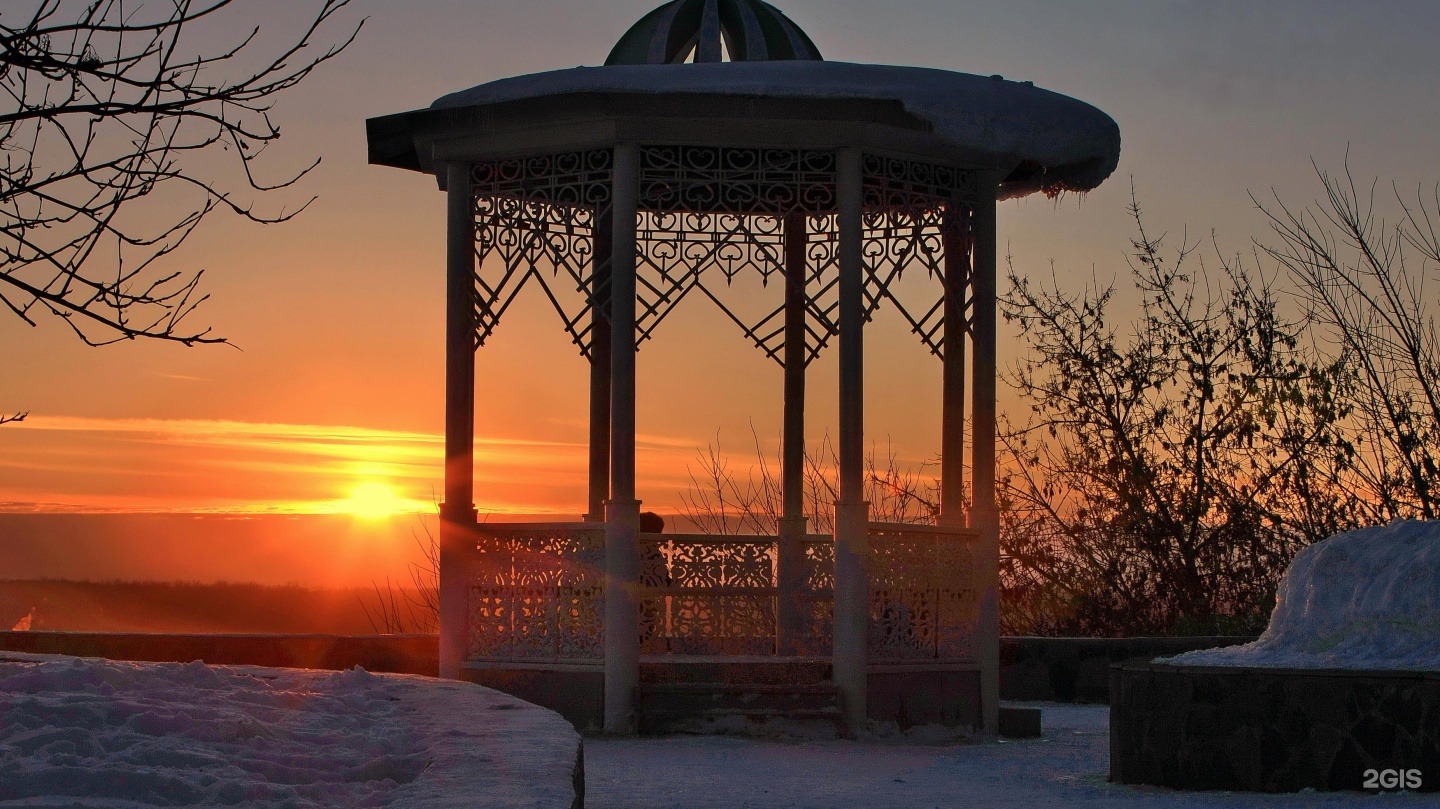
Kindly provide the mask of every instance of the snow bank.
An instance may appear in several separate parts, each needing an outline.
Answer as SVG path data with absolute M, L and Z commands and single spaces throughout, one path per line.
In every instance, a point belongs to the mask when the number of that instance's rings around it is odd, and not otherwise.
M 338 672 L 177 664 L 148 664 L 0 652 L 0 806 L 84 806 L 99 809 L 183 805 L 254 807 L 407 807 L 435 809 L 464 806 L 569 808 L 580 739 L 568 723 L 552 712 L 479 686 L 404 675 L 372 675 L 359 668 Z
M 574 68 L 502 79 L 441 97 L 430 108 L 445 109 L 583 92 L 696 93 L 782 98 L 897 100 L 911 113 L 933 125 L 938 136 L 954 144 L 981 152 L 1035 161 L 1046 168 L 1042 182 L 1061 190 L 1087 190 L 1099 185 L 1118 166 L 1121 132 L 1112 118 L 1087 103 L 1025 83 L 937 69 L 824 61 L 778 61 L 663 65 L 620 65 Z
M 1293 560 L 1282 581 L 1269 627 L 1256 642 L 1244 645 L 1185 653 L 1167 661 L 1175 664 L 1272 667 L 1417 670 L 1440 671 L 1440 522 L 1398 521 L 1387 526 L 1356 530 L 1335 536 L 1304 549 Z

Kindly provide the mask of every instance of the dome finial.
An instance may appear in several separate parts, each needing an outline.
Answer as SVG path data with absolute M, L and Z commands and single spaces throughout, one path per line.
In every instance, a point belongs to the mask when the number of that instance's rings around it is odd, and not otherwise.
M 809 37 L 780 11 L 762 0 L 673 0 L 647 14 L 619 40 L 606 61 L 606 65 L 659 64 L 681 63 L 692 59 L 696 62 L 721 62 L 727 49 L 731 61 L 819 61 L 823 58 Z

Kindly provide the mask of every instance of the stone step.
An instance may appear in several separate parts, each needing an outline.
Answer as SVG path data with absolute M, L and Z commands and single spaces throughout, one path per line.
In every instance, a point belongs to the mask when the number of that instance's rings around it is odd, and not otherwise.
M 758 656 L 751 657 L 656 655 L 640 657 L 640 678 L 642 684 L 661 683 L 725 683 L 786 685 L 828 683 L 831 678 L 831 658 Z
M 837 688 L 830 682 L 787 683 L 753 682 L 644 682 L 637 688 L 636 703 L 639 732 L 651 735 L 673 733 L 728 733 L 754 735 L 797 735 L 833 738 L 844 730 Z
M 678 713 L 718 709 L 743 711 L 758 710 L 791 711 L 839 708 L 838 691 L 832 683 L 781 684 L 765 683 L 701 683 L 680 682 L 642 684 L 637 691 L 637 709 L 643 712 Z
M 663 711 L 643 710 L 638 713 L 639 733 L 646 735 L 657 735 L 681 733 L 802 736 L 824 738 L 833 738 L 844 735 L 843 715 L 838 707 L 831 706 L 822 708 L 802 708 L 792 709 L 721 707 L 681 711 Z

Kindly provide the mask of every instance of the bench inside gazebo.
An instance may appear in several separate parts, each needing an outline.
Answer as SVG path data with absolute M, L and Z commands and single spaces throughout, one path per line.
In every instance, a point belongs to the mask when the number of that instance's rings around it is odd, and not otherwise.
M 1003 197 L 1091 189 L 1112 172 L 1118 159 L 1119 130 L 1108 116 L 1081 102 L 1022 83 L 936 70 L 827 62 L 800 28 L 760 0 L 674 0 L 641 19 L 616 45 L 605 65 L 504 79 L 443 97 L 427 109 L 367 121 L 372 163 L 431 173 L 448 195 L 448 265 L 446 479 L 441 532 L 441 676 L 467 678 L 558 710 L 582 729 L 619 733 L 819 722 L 856 734 L 873 722 L 960 727 L 995 733 L 998 719 L 998 515 L 995 502 L 996 201 Z M 642 533 L 635 483 L 635 370 L 639 345 L 692 292 L 717 304 L 783 372 L 782 517 L 773 536 Z M 474 505 L 474 353 L 524 286 L 540 286 L 591 368 L 588 515 L 579 523 L 480 523 Z M 941 511 L 935 526 L 871 522 L 864 497 L 863 326 L 883 306 L 899 313 L 942 366 Z M 808 533 L 803 504 L 806 368 L 833 340 L 839 353 L 838 493 L 832 534 Z M 728 301 L 734 279 L 757 272 L 772 300 Z M 963 479 L 967 442 L 972 480 Z

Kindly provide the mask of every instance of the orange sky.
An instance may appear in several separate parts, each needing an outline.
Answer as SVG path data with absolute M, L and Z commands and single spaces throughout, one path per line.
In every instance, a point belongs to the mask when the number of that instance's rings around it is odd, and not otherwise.
M 427 507 L 438 488 L 443 406 L 443 197 L 425 176 L 365 165 L 364 119 L 423 106 L 441 94 L 509 75 L 600 62 L 620 33 L 659 1 L 498 0 L 410 4 L 358 0 L 351 19 L 371 18 L 353 48 L 280 102 L 275 115 L 287 136 L 273 148 L 276 174 L 317 154 L 324 161 L 296 192 L 263 198 L 274 210 L 318 193 L 320 201 L 291 224 L 267 228 L 216 218 L 168 263 L 175 269 L 203 268 L 210 299 L 194 315 L 239 348 L 133 344 L 87 349 L 52 318 L 33 328 L 0 313 L 0 411 L 30 410 L 26 423 L 0 427 L 0 508 L 12 511 L 110 511 L 304 512 L 341 510 L 362 483 L 387 484 L 404 506 Z M 1023 274 L 1056 275 L 1072 286 L 1124 276 L 1130 176 L 1157 232 L 1206 234 L 1213 226 L 1226 250 L 1244 251 L 1265 229 L 1246 194 L 1275 188 L 1301 203 L 1316 191 L 1308 159 L 1336 168 L 1348 147 L 1358 177 L 1434 181 L 1440 71 L 1431 49 L 1440 36 L 1440 14 L 1432 3 L 1395 1 L 1364 9 L 1341 2 L 1008 2 L 787 0 L 779 4 L 832 59 L 913 64 L 1024 79 L 1097 105 L 1118 120 L 1124 141 L 1120 171 L 1104 187 L 1079 200 L 1006 202 L 1000 210 L 1000 237 Z M 586 369 L 536 289 L 530 289 L 477 359 L 477 500 L 484 510 L 577 514 L 584 508 Z M 743 467 L 750 463 L 751 425 L 772 448 L 779 431 L 781 373 L 708 304 L 694 299 L 677 310 L 639 356 L 640 494 L 650 508 L 673 509 L 686 483 L 685 464 L 718 434 Z M 914 465 L 933 455 L 939 443 L 939 366 L 891 313 L 884 313 L 867 335 L 867 434 Z M 835 430 L 833 347 L 813 368 L 810 439 Z M 251 5 L 265 26 L 294 24 L 292 4 L 268 0 Z M 1021 350 L 1002 323 L 1002 362 Z

